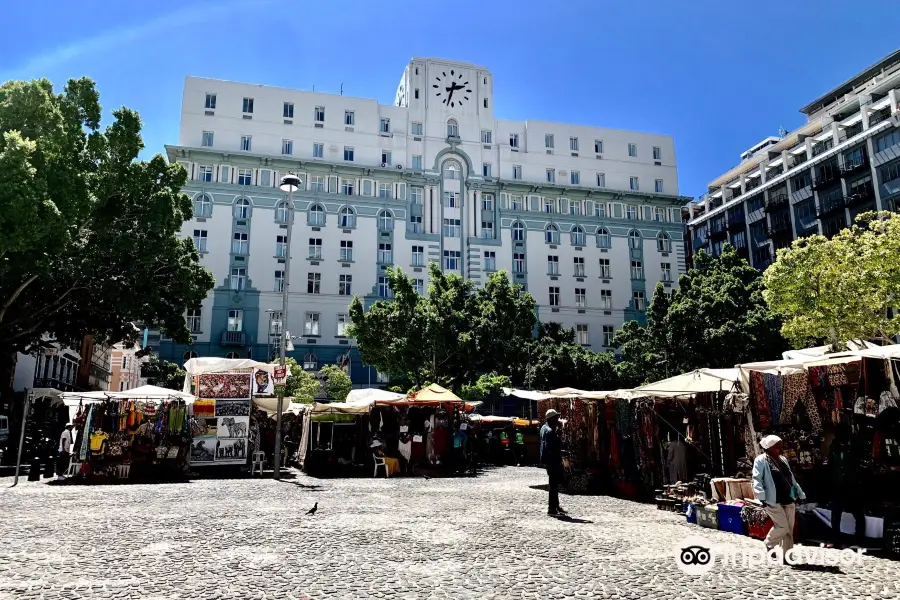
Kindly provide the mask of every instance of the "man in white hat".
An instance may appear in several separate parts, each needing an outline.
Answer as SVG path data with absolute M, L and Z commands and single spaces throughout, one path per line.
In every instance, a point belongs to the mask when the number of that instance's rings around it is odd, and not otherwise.
M 561 441 L 558 433 L 559 421 L 559 414 L 555 409 L 550 409 L 545 413 L 546 421 L 540 431 L 540 459 L 547 471 L 549 482 L 549 498 L 548 515 L 556 516 L 568 514 L 560 507 L 558 490 L 563 474 Z
M 66 423 L 65 428 L 61 434 L 58 450 L 57 469 L 57 480 L 60 481 L 64 479 L 64 474 L 68 469 L 73 443 L 73 423 Z
M 793 546 L 793 533 L 795 521 L 795 501 L 805 499 L 805 494 L 796 481 L 788 461 L 782 455 L 782 439 L 775 435 L 767 435 L 759 442 L 764 452 L 755 458 L 753 469 L 753 489 L 757 499 L 761 501 L 764 508 L 774 524 L 764 541 L 768 551 L 780 545 L 785 555 Z

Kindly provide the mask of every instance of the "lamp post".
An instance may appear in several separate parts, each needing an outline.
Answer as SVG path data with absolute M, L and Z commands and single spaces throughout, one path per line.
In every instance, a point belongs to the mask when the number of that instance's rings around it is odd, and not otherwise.
M 282 296 L 282 324 L 279 330 L 280 349 L 279 364 L 284 370 L 285 364 L 286 342 L 285 338 L 287 329 L 286 325 L 288 317 L 288 297 L 290 276 L 291 238 L 294 215 L 293 193 L 301 187 L 301 180 L 297 175 L 289 173 L 281 178 L 279 187 L 282 191 L 287 193 L 287 220 L 286 249 Z M 277 396 L 276 423 L 276 432 L 274 452 L 274 479 L 280 480 L 282 428 L 282 416 L 284 396 L 284 387 L 280 385 Z

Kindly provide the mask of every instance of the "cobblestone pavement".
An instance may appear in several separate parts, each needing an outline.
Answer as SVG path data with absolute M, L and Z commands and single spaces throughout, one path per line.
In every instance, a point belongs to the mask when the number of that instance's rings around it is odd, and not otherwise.
M 505 468 L 467 479 L 316 480 L 301 475 L 292 481 L 252 480 L 202 480 L 184 484 L 90 487 L 21 482 L 17 488 L 8 489 L 9 478 L 0 482 L 0 598 L 248 599 L 253 598 L 622 598 L 678 599 L 701 598 L 892 598 L 900 596 L 900 563 L 872 557 L 839 573 L 800 571 L 785 567 L 756 569 L 719 566 L 703 577 L 685 575 L 674 565 L 673 550 L 684 537 L 702 532 L 673 514 L 657 511 L 654 507 L 603 497 L 563 497 L 564 506 L 585 523 L 561 521 L 545 516 L 546 492 L 531 487 L 546 483 L 541 471 L 530 468 Z M 761 543 L 744 537 L 702 530 L 711 541 L 756 549 Z M 301 516 L 317 500 L 320 509 L 314 517 Z

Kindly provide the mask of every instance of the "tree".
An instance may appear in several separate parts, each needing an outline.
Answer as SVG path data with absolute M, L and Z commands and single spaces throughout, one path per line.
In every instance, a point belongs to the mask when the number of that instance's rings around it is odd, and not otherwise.
M 293 397 L 294 402 L 309 404 L 313 402 L 320 389 L 320 384 L 315 375 L 307 371 L 292 357 L 286 357 L 285 363 L 288 368 L 288 376 L 285 383 L 284 397 Z M 275 365 L 279 361 L 274 361 Z
M 512 387 L 512 381 L 507 375 L 500 375 L 495 372 L 482 374 L 474 384 L 466 384 L 460 387 L 458 395 L 461 398 L 468 401 L 476 401 L 500 396 L 504 387 Z
M 647 324 L 643 325 L 635 321 L 626 322 L 614 338 L 614 344 L 621 349 L 621 360 L 615 367 L 622 386 L 633 387 L 661 379 L 665 376 L 669 356 L 673 354 L 669 345 L 666 320 L 671 304 L 663 284 L 658 282 L 647 312 Z
M 324 391 L 330 398 L 336 402 L 344 402 L 352 388 L 352 380 L 343 369 L 335 365 L 326 365 L 319 370 L 319 374 L 322 378 L 322 387 Z
M 186 372 L 175 363 L 165 360 L 161 360 L 155 356 L 151 356 L 148 361 L 141 364 L 141 376 L 147 379 L 148 384 L 169 389 L 178 390 L 183 389 Z
M 554 321 L 540 324 L 537 338 L 528 341 L 525 347 L 524 359 L 511 370 L 513 383 L 530 389 L 549 390 L 564 387 L 570 387 L 587 390 L 615 389 L 619 385 L 615 371 L 615 359 L 611 353 L 596 353 L 575 343 L 575 332 Z
M 0 86 L 0 227 L 5 233 L 0 239 L 0 356 L 9 356 L 16 351 L 29 352 L 40 345 L 43 333 L 64 344 L 76 346 L 87 333 L 99 342 L 135 342 L 138 334 L 133 322 L 160 329 L 179 343 L 191 343 L 184 316 L 185 308 L 198 305 L 215 283 L 211 274 L 199 265 L 199 257 L 189 238 L 178 239 L 182 224 L 193 215 L 191 200 L 179 191 L 187 178 L 184 169 L 157 155 L 148 161 L 136 160 L 143 147 L 140 116 L 125 107 L 113 111 L 113 123 L 101 131 L 99 97 L 92 80 L 70 80 L 60 95 L 55 93 L 49 80 L 11 81 Z
M 900 215 L 888 212 L 860 214 L 851 228 L 843 230 L 829 240 L 819 234 L 797 240 L 788 248 L 779 250 L 776 261 L 764 273 L 766 288 L 764 296 L 772 310 L 785 318 L 781 332 L 799 348 L 826 340 L 839 350 L 849 340 L 885 340 L 900 333 L 900 322 L 892 316 L 900 294 Z

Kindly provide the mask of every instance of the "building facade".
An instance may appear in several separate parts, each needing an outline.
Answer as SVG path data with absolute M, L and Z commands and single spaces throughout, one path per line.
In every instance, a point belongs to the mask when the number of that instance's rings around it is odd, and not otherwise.
M 420 292 L 427 293 L 429 260 L 482 285 L 490 273 L 502 269 L 536 297 L 540 319 L 558 321 L 576 330 L 579 342 L 596 350 L 610 349 L 612 335 L 625 320 L 640 319 L 658 280 L 673 288 L 684 269 L 681 210 L 686 198 L 679 197 L 674 142 L 669 136 L 546 122 L 502 120 L 495 118 L 492 74 L 484 67 L 438 59 L 413 58 L 404 71 L 392 106 L 374 100 L 190 77 L 185 82 L 179 146 L 167 146 L 169 159 L 183 165 L 190 177 L 185 190 L 194 200 L 194 218 L 184 224 L 183 235 L 191 237 L 218 283 L 200 308 L 186 313 L 195 342 L 189 347 L 159 341 L 159 356 L 180 363 L 193 354 L 266 358 L 276 350 L 272 334 L 280 328 L 285 255 L 291 251 L 289 318 L 285 327 L 295 338 L 293 356 L 313 371 L 325 364 L 344 364 L 357 384 L 376 383 L 376 373 L 362 365 L 353 341 L 345 336 L 351 297 L 360 295 L 367 305 L 389 296 L 386 268 L 398 265 L 415 279 Z M 299 175 L 304 185 L 295 195 L 291 249 L 287 248 L 288 207 L 277 181 L 289 171 Z
M 124 391 L 141 386 L 141 368 L 142 360 L 137 356 L 140 346 L 128 347 L 124 344 L 120 343 L 113 346 L 110 353 L 110 372 L 109 391 Z
M 727 240 L 757 268 L 764 269 L 774 261 L 776 250 L 789 246 L 796 238 L 818 233 L 829 237 L 851 224 L 858 213 L 874 210 L 898 210 L 900 198 L 900 51 L 897 51 L 802 108 L 808 122 L 792 133 L 764 140 L 743 154 L 739 165 L 711 182 L 707 193 L 699 201 L 688 204 L 683 213 L 689 238 L 688 259 L 700 248 L 717 256 Z

